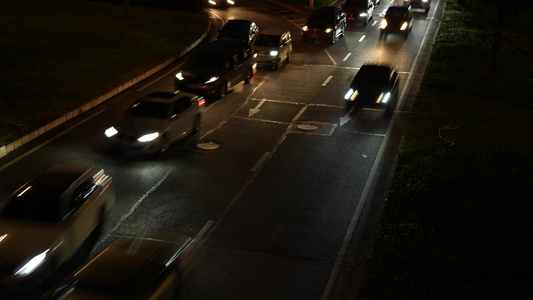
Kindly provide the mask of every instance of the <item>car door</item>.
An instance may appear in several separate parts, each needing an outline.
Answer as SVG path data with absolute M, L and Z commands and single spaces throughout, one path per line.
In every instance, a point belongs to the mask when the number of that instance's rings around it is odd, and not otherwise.
M 241 47 L 231 52 L 229 63 L 230 65 L 230 69 L 228 73 L 227 79 L 230 86 L 234 86 L 244 80 L 245 73 L 244 58 L 244 53 Z
M 170 117 L 170 121 L 169 132 L 172 141 L 176 141 L 184 137 L 190 132 L 191 128 L 193 122 L 194 114 L 190 112 L 192 105 L 191 99 L 186 96 L 178 98 L 175 102 L 172 109 L 172 113 Z
M 345 14 L 342 10 L 341 8 L 337 8 L 335 12 L 335 17 L 336 27 L 335 25 L 336 32 L 336 36 L 340 36 L 344 34 L 344 29 L 346 25 L 346 19 Z

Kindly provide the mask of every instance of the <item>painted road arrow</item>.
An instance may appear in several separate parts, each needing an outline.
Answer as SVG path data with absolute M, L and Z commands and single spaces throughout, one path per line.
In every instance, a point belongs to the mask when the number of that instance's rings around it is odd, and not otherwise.
M 345 115 L 342 117 L 340 117 L 340 126 L 342 126 L 346 123 L 351 119 L 349 116 L 351 114 L 355 107 L 355 105 L 350 108 L 350 109 L 346 111 Z
M 249 109 L 249 113 L 248 117 L 250 117 L 255 114 L 259 112 L 261 110 L 259 109 L 266 101 L 266 99 L 262 99 L 255 108 L 251 109 Z

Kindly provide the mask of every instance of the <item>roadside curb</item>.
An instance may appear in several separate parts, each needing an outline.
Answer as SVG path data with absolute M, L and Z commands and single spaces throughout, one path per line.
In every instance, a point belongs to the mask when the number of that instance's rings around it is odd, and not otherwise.
M 21 147 L 25 144 L 66 122 L 86 112 L 129 88 L 168 66 L 189 52 L 205 39 L 210 30 L 212 25 L 210 19 L 208 19 L 208 24 L 203 34 L 194 42 L 181 52 L 162 63 L 140 75 L 130 80 L 108 92 L 71 111 L 34 131 L 6 145 L 0 147 L 0 158 Z

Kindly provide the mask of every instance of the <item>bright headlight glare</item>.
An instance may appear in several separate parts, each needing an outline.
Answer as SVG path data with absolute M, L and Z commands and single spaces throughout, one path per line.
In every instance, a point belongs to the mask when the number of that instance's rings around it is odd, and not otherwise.
M 46 255 L 49 250 L 46 250 L 46 251 L 34 257 L 29 261 L 15 273 L 15 275 L 20 276 L 25 276 L 31 273 L 43 263 L 46 257 Z
M 179 80 L 184 80 L 184 78 L 182 72 L 180 72 L 176 74 L 175 77 Z
M 216 5 L 216 2 L 212 0 L 207 1 L 212 5 Z
M 274 57 L 278 55 L 278 51 L 277 50 L 274 50 L 270 51 L 270 56 L 274 56 Z
M 359 16 L 361 17 L 365 17 L 369 15 L 365 12 L 362 13 L 361 12 Z
M 113 127 L 111 127 L 105 130 L 105 134 L 108 138 L 113 136 L 117 134 L 119 132 Z
M 330 33 L 332 30 L 332 28 L 326 28 L 325 31 L 325 33 Z
M 380 24 L 380 28 L 383 29 L 385 29 L 387 26 L 388 25 L 386 19 L 383 19 Z
M 308 31 L 308 29 L 309 29 L 307 25 L 302 27 L 302 31 Z
M 354 91 L 351 87 L 347 92 L 344 97 L 345 100 L 348 100 L 352 95 Z
M 138 139 L 139 142 L 149 142 L 155 140 L 159 135 L 159 133 L 157 132 L 153 132 L 155 133 L 146 134 L 142 136 L 139 138 Z
M 390 92 L 388 92 L 383 96 L 382 103 L 387 103 L 390 98 Z
M 219 77 L 214 77 L 216 76 L 212 77 L 205 82 L 206 84 L 211 83 L 217 80 L 218 80 Z
M 405 30 L 407 27 L 408 23 L 406 22 L 404 22 L 401 27 L 400 30 Z
M 231 5 L 234 5 L 234 1 L 230 0 L 228 0 L 227 3 Z

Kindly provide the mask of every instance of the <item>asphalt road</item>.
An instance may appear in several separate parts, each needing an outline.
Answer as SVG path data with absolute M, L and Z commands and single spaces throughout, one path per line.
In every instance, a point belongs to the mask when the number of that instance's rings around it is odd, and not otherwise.
M 207 38 L 213 38 L 224 20 L 238 18 L 254 20 L 261 28 L 272 26 L 289 28 L 292 32 L 294 50 L 291 62 L 277 70 L 260 67 L 249 85 L 238 85 L 226 98 L 209 105 L 201 130 L 188 140 L 176 144 L 160 157 L 124 156 L 111 151 L 103 133 L 136 98 L 151 91 L 172 89 L 173 74 L 182 62 L 175 64 L 90 111 L 23 146 L 0 160 L 0 199 L 5 199 L 17 188 L 39 171 L 57 162 L 68 160 L 83 160 L 102 166 L 113 176 L 117 195 L 116 203 L 107 219 L 103 235 L 92 246 L 92 256 L 118 236 L 125 235 L 170 239 L 181 234 L 196 238 L 198 257 L 188 279 L 183 299 L 352 299 L 357 288 L 369 241 L 376 224 L 394 168 L 394 162 L 438 24 L 442 1 L 435 1 L 428 17 L 417 11 L 412 33 L 407 40 L 393 35 L 380 40 L 377 26 L 388 3 L 379 5 L 368 26 L 350 25 L 344 37 L 332 46 L 326 41 L 302 42 L 298 31 L 306 17 L 268 2 L 253 0 L 225 10 L 211 9 L 214 30 Z M 393 114 L 371 109 L 346 112 L 342 97 L 361 64 L 370 61 L 392 62 L 399 67 L 401 98 Z M 207 141 L 219 145 L 215 150 L 202 150 L 196 144 Z

